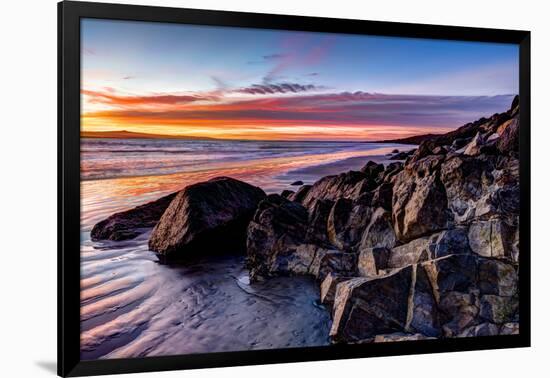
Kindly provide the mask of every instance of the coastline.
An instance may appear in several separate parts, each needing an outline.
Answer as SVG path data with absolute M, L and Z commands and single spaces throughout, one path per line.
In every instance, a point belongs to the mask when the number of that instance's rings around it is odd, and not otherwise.
M 139 175 L 93 179 L 81 179 L 81 223 L 83 231 L 89 231 L 94 224 L 113 213 L 131 208 L 179 190 L 188 185 L 210 179 L 219 176 L 228 176 L 248 182 L 262 188 L 267 193 L 276 193 L 285 190 L 293 190 L 292 182 L 299 180 L 309 183 L 329 174 L 337 174 L 342 171 L 357 169 L 362 165 L 360 161 L 371 160 L 385 163 L 389 162 L 387 154 L 396 149 L 402 151 L 409 150 L 413 147 L 406 145 L 386 145 L 382 147 L 368 150 L 325 154 L 314 154 L 296 157 L 283 157 L 268 159 L 261 159 L 246 161 L 236 161 L 224 164 L 216 163 L 205 166 L 195 166 L 184 172 L 161 175 Z
M 269 186 L 265 191 L 273 193 L 287 189 L 297 189 L 291 184 L 295 176 L 306 182 L 312 182 L 326 175 L 359 168 L 366 159 L 388 162 L 387 153 L 396 148 L 401 150 L 404 146 L 389 146 L 355 155 L 341 154 L 325 159 L 321 156 L 307 157 L 299 161 L 285 157 L 276 161 L 249 162 L 243 167 L 227 167 L 223 170 L 202 171 L 156 176 L 128 177 L 82 181 L 82 205 L 81 246 L 82 272 L 81 291 L 82 359 L 116 358 L 250 349 L 284 348 L 329 345 L 330 314 L 318 302 L 320 288 L 311 277 L 278 278 L 261 283 L 250 283 L 248 270 L 244 267 L 243 257 L 212 257 L 197 261 L 186 267 L 159 265 L 157 256 L 146 246 L 150 231 L 132 240 L 121 242 L 100 241 L 96 243 L 90 239 L 90 229 L 97 222 L 113 213 L 145 203 L 182 188 L 186 182 L 190 184 L 221 175 L 229 175 L 247 179 L 253 177 Z M 205 312 L 211 312 L 211 320 L 187 308 L 191 304 Z M 231 320 L 229 325 L 222 315 L 229 311 Z M 170 304 L 170 297 L 179 297 L 178 303 Z M 164 336 L 159 339 L 152 335 L 160 331 Z

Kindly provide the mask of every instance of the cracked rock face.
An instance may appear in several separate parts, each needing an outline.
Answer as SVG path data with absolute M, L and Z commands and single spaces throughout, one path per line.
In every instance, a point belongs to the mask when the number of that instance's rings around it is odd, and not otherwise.
M 394 228 L 398 241 L 407 242 L 421 236 L 446 228 L 448 224 L 447 199 L 445 189 L 439 178 L 439 168 L 443 159 L 438 155 L 431 155 L 408 166 L 396 176 L 393 189 L 392 216 L 394 223 Z

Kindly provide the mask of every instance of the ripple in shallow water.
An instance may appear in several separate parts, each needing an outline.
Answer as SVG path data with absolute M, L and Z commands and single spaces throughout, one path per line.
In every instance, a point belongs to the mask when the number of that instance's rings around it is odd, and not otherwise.
M 156 256 L 147 249 L 148 233 L 133 241 L 120 243 L 93 243 L 89 240 L 83 240 L 81 254 L 81 359 L 137 357 L 245 350 L 327 345 L 330 320 L 328 312 L 316 303 L 319 296 L 318 286 L 312 279 L 305 277 L 274 278 L 260 283 L 250 284 L 243 257 L 229 257 L 204 259 L 185 266 L 159 265 Z

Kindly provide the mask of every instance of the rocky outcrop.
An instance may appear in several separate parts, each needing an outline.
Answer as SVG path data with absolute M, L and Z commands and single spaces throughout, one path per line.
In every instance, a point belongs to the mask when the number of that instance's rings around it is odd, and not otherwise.
M 268 213 L 261 205 L 248 229 L 249 255 L 252 275 L 308 274 L 317 278 L 321 286 L 321 302 L 329 308 L 333 318 L 331 340 L 336 343 L 355 343 L 400 341 L 447 337 L 469 337 L 519 333 L 519 314 L 518 270 L 519 256 L 519 164 L 518 160 L 519 128 L 519 106 L 517 100 L 508 112 L 481 119 L 447 134 L 426 138 L 400 162 L 391 163 L 384 167 L 370 160 L 360 171 L 325 177 L 310 186 L 304 186 L 276 206 L 285 209 L 282 214 Z
M 415 150 L 413 149 L 409 151 L 407 151 L 397 152 L 388 159 L 390 160 L 405 160 L 413 154 L 414 154 Z
M 375 277 L 355 278 L 339 281 L 336 285 L 333 310 L 334 320 L 331 331 L 331 336 L 335 342 L 356 342 L 374 337 L 379 334 L 400 332 L 418 334 L 428 337 L 460 337 L 485 334 L 488 328 L 498 334 L 502 328 L 509 332 L 503 325 L 516 321 L 518 307 L 517 276 L 514 269 L 504 263 L 470 254 L 453 254 L 444 257 L 409 265 Z
M 149 242 L 149 248 L 166 258 L 184 258 L 199 254 L 203 254 L 209 251 L 213 252 L 221 250 L 243 250 L 247 227 L 260 201 L 265 197 L 265 193 L 260 189 L 241 181 L 226 177 L 219 177 L 208 181 L 188 186 L 177 194 L 168 207 L 153 230 Z
M 369 206 L 367 201 L 359 200 L 354 201 L 346 198 L 339 198 L 333 205 L 327 220 L 327 226 L 328 238 L 332 245 L 336 246 L 339 250 L 352 250 L 360 240 L 363 233 L 369 222 L 373 209 Z
M 106 240 L 118 241 L 132 239 L 145 232 L 156 225 L 164 212 L 176 195 L 178 193 L 173 193 L 168 195 L 126 211 L 116 213 L 101 221 L 94 226 L 91 231 L 91 237 L 93 241 Z
M 395 246 L 397 242 L 397 239 L 393 227 L 391 213 L 379 206 L 372 214 L 370 218 L 370 221 L 363 231 L 359 246 L 359 250 L 376 247 L 391 248 Z
M 362 194 L 372 190 L 375 186 L 374 180 L 369 177 L 362 172 L 356 171 L 350 171 L 336 176 L 327 176 L 314 183 L 302 199 L 294 198 L 294 200 L 302 203 L 305 207 L 310 208 L 315 201 L 321 199 L 334 201 L 338 199 L 358 199 Z
M 384 165 L 372 161 L 368 161 L 363 167 L 360 171 L 362 172 L 368 177 L 375 179 L 383 172 L 384 172 Z
M 437 155 L 432 155 L 407 165 L 404 170 L 395 177 L 393 189 L 392 212 L 395 233 L 400 241 L 405 242 L 441 229 L 448 227 L 447 196 L 440 178 L 440 167 L 444 157 Z
M 306 237 L 308 230 L 308 211 L 300 204 L 286 199 L 278 195 L 269 195 L 259 204 L 253 218 L 248 227 L 247 234 L 247 264 L 250 270 L 250 277 L 253 281 L 259 278 L 277 275 L 302 274 L 313 274 L 314 262 L 319 260 L 322 254 L 328 253 L 328 249 L 309 242 Z
M 519 174 L 519 102 L 515 99 L 510 110 L 468 124 L 447 134 L 414 138 L 420 143 L 416 149 L 406 153 L 406 160 L 383 165 L 369 160 L 361 170 L 324 177 L 311 185 L 296 182 L 297 190 L 266 196 L 261 189 L 231 178 L 219 178 L 190 186 L 179 192 L 125 212 L 114 214 L 94 227 L 91 238 L 118 240 L 131 238 L 154 226 L 148 246 L 166 259 L 200 255 L 208 251 L 245 251 L 251 281 L 277 276 L 308 275 L 315 278 L 321 287 L 321 302 L 327 306 L 333 318 L 330 335 L 334 343 L 360 343 L 417 340 L 438 337 L 468 337 L 515 334 L 519 332 L 519 287 L 518 283 L 520 203 Z

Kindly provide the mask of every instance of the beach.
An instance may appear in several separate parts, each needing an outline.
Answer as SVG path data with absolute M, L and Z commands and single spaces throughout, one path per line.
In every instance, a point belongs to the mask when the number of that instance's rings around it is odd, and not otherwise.
M 387 162 L 388 154 L 395 149 L 408 150 L 415 146 L 357 143 L 295 142 L 147 141 L 95 139 L 83 139 L 81 170 L 81 358 L 86 359 L 136 357 L 241 350 L 329 345 L 330 315 L 319 303 L 319 286 L 309 277 L 278 278 L 251 284 L 241 256 L 210 257 L 184 265 L 162 265 L 146 245 L 150 232 L 125 242 L 91 242 L 90 231 L 94 224 L 115 212 L 128 209 L 155 199 L 191 184 L 219 176 L 229 176 L 259 186 L 269 194 L 297 188 L 292 183 L 299 180 L 307 184 L 327 175 L 358 169 L 368 161 Z

